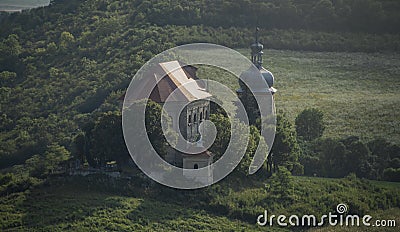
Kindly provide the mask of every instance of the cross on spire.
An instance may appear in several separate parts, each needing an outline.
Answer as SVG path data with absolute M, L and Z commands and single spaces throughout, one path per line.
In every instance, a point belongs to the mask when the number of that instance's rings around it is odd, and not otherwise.
M 259 27 L 256 27 L 255 38 L 255 43 L 256 43 L 260 42 L 258 41 L 259 29 L 260 31 Z

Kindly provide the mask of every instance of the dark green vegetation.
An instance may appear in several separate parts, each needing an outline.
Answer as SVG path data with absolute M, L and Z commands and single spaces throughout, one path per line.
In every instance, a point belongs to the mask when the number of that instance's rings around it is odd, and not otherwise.
M 322 136 L 325 128 L 323 121 L 323 113 L 321 110 L 310 108 L 312 109 L 306 109 L 301 112 L 296 118 L 295 121 L 297 136 L 301 138 L 306 141 L 311 141 Z
M 333 139 L 329 138 L 323 139 L 318 139 L 310 142 L 302 141 L 302 154 L 300 159 L 304 167 L 305 174 L 310 176 L 315 175 L 327 177 L 342 177 L 354 172 L 359 177 L 371 179 L 394 181 L 400 181 L 399 147 L 389 143 L 382 139 L 377 139 L 364 144 L 358 137 L 353 136 L 342 139 Z
M 219 184 L 202 190 L 188 191 L 175 190 L 157 185 L 151 185 L 145 180 L 138 179 L 134 181 L 110 179 L 102 176 L 81 177 L 77 178 L 69 177 L 49 181 L 43 185 L 22 193 L 4 195 L 0 201 L 0 229 L 5 232 L 12 228 L 16 230 L 61 231 L 67 230 L 82 231 L 91 231 L 174 230 L 192 231 L 197 230 L 213 230 L 257 231 L 261 229 L 255 225 L 256 217 L 266 209 L 272 214 L 314 214 L 320 216 L 325 213 L 334 212 L 338 203 L 346 203 L 351 213 L 363 215 L 368 212 L 375 219 L 399 219 L 399 210 L 389 210 L 390 214 L 382 214 L 382 210 L 387 210 L 393 207 L 399 207 L 399 185 L 382 182 L 376 183 L 371 181 L 355 179 L 353 175 L 343 179 L 329 179 L 298 177 L 293 177 L 286 173 L 279 174 L 262 183 L 253 177 L 251 182 L 246 183 L 230 177 Z
M 373 179 L 399 181 L 400 168 L 399 146 L 400 142 L 399 122 L 400 55 L 399 16 L 400 2 L 393 0 L 322 0 L 216 1 L 212 0 L 170 1 L 58 0 L 48 7 L 23 12 L 19 14 L 0 14 L 0 197 L 0 230 L 94 230 L 156 230 L 162 228 L 169 230 L 257 230 L 255 219 L 265 208 L 274 213 L 321 214 L 334 211 L 337 204 L 343 202 L 348 204 L 351 212 L 383 215 L 382 218 L 399 218 L 399 187 L 397 183 L 380 182 L 358 179 L 351 175 L 344 179 L 329 179 L 302 177 L 293 177 L 284 169 L 267 179 L 264 170 L 254 176 L 244 179 L 251 154 L 258 138 L 253 135 L 246 159 L 228 179 L 207 189 L 192 191 L 177 191 L 154 184 L 136 172 L 131 180 L 107 178 L 103 176 L 71 177 L 61 175 L 69 157 L 73 156 L 87 162 L 92 166 L 101 166 L 112 157 L 121 165 L 127 158 L 119 159 L 113 152 L 124 153 L 122 138 L 118 136 L 120 113 L 120 99 L 131 78 L 144 63 L 154 55 L 173 46 L 193 42 L 211 42 L 237 48 L 247 47 L 253 40 L 254 26 L 261 26 L 260 38 L 267 47 L 264 66 L 276 76 L 276 107 L 279 112 L 278 131 L 274 151 L 278 165 L 287 167 L 292 173 L 330 177 L 343 177 L 352 172 L 358 176 Z M 299 113 L 308 108 L 318 108 L 323 114 L 324 131 L 309 138 L 297 137 L 294 122 Z M 212 116 L 222 131 L 227 122 L 220 114 Z M 223 135 L 214 148 L 216 153 L 221 152 L 228 137 Z M 228 82 L 217 75 L 221 82 L 235 90 L 238 86 L 237 82 Z M 158 130 L 155 126 L 151 130 L 157 138 Z M 238 50 L 248 56 L 248 48 Z M 257 134 L 257 128 L 251 127 L 252 135 Z M 104 140 L 105 135 L 114 138 Z

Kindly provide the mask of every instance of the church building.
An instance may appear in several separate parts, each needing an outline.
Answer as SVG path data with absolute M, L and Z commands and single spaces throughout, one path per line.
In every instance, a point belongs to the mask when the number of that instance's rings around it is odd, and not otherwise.
M 207 83 L 199 79 L 196 74 L 197 68 L 191 65 L 187 65 L 177 60 L 174 60 L 157 64 L 154 74 L 143 79 L 143 93 L 135 93 L 134 99 L 144 99 L 146 95 L 145 90 L 150 88 L 150 86 L 155 86 L 152 91 L 149 97 L 151 100 L 161 105 L 172 120 L 172 126 L 175 131 L 180 131 L 185 140 L 189 142 L 194 143 L 199 147 L 203 147 L 200 134 L 200 127 L 202 120 L 208 120 L 210 115 L 210 101 L 211 95 L 207 90 Z M 213 162 L 213 154 L 207 150 L 203 152 L 195 154 L 186 154 L 171 148 L 164 157 L 165 161 L 173 165 L 184 169 L 183 173 L 187 177 L 201 182 L 208 183 L 212 182 L 213 172 L 210 167 Z M 251 46 L 251 60 L 258 69 L 262 77 L 268 83 L 268 88 L 264 89 L 253 89 L 253 94 L 273 94 L 277 91 L 273 87 L 274 81 L 274 77 L 271 72 L 262 67 L 263 46 L 258 40 L 258 29 L 257 29 L 255 42 Z M 253 109 L 255 103 L 253 95 L 246 86 L 239 80 L 240 87 L 237 91 L 238 96 L 245 106 L 247 113 L 254 113 L 254 109 L 258 109 L 258 107 Z M 249 70 L 243 72 L 241 77 L 249 81 L 255 81 L 257 77 Z M 192 172 L 184 170 L 187 169 L 200 169 L 205 167 L 204 174 L 195 176 L 190 176 Z M 250 123 L 254 123 L 254 121 L 250 119 Z M 183 108 L 183 111 L 178 110 Z
M 151 88 L 147 86 L 155 86 L 150 94 L 149 99 L 161 105 L 172 120 L 172 126 L 175 131 L 179 131 L 187 142 L 196 143 L 196 146 L 202 147 L 202 142 L 200 136 L 200 126 L 202 121 L 209 119 L 210 111 L 210 103 L 209 98 L 212 96 L 207 92 L 206 83 L 201 81 L 195 82 L 200 79 L 196 76 L 197 68 L 193 66 L 184 64 L 176 60 L 160 63 L 154 69 L 154 74 L 143 79 L 143 90 Z M 212 170 L 210 170 L 210 166 L 213 161 L 213 154 L 207 150 L 203 152 L 195 154 L 186 154 L 176 150 L 171 147 L 163 159 L 172 165 L 186 169 L 198 169 L 208 167 L 202 176 L 187 176 L 198 181 L 209 183 L 212 176 Z M 141 99 L 145 98 L 145 91 L 136 93 L 133 99 Z M 179 111 L 183 106 L 183 112 Z M 186 174 L 190 175 L 191 171 Z

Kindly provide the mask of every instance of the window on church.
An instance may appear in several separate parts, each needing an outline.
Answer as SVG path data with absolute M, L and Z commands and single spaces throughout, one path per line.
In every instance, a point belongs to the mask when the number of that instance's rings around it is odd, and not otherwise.
M 200 121 L 204 120 L 203 119 L 203 112 L 200 112 Z
M 194 169 L 198 169 L 199 168 L 198 164 L 194 164 Z
M 209 118 L 208 111 L 209 110 L 205 110 L 205 119 L 208 119 Z
M 196 112 L 193 117 L 193 123 L 196 123 L 197 121 L 197 117 Z
M 188 124 L 190 125 L 192 123 L 192 119 L 190 114 L 188 117 Z

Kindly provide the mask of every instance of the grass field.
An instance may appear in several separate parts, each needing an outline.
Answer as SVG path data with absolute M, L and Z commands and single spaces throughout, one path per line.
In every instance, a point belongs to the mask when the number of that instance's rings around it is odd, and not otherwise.
M 275 87 L 279 90 L 275 96 L 276 109 L 285 113 L 293 123 L 298 113 L 307 108 L 313 107 L 321 109 L 324 113 L 326 128 L 324 136 L 328 137 L 341 138 L 352 135 L 358 136 L 363 140 L 367 141 L 376 137 L 381 137 L 400 145 L 400 113 L 399 109 L 400 101 L 400 54 L 392 53 L 385 54 L 381 53 L 347 53 L 325 52 L 309 52 L 266 50 L 264 57 L 264 67 L 270 70 L 275 75 Z M 214 79 L 225 84 L 234 90 L 238 88 L 235 78 L 227 78 L 222 75 Z M 238 51 L 244 55 L 249 57 L 249 49 L 239 49 Z
M 282 109 L 292 120 L 303 109 L 309 107 L 318 107 L 324 112 L 327 126 L 325 133 L 326 137 L 341 137 L 349 135 L 355 135 L 365 139 L 376 137 L 382 137 L 390 141 L 400 144 L 400 113 L 399 109 L 400 101 L 400 54 L 336 53 L 296 52 L 278 51 L 267 51 L 267 60 L 266 65 L 276 76 L 276 86 L 280 91 L 276 96 L 276 106 L 278 110 Z

